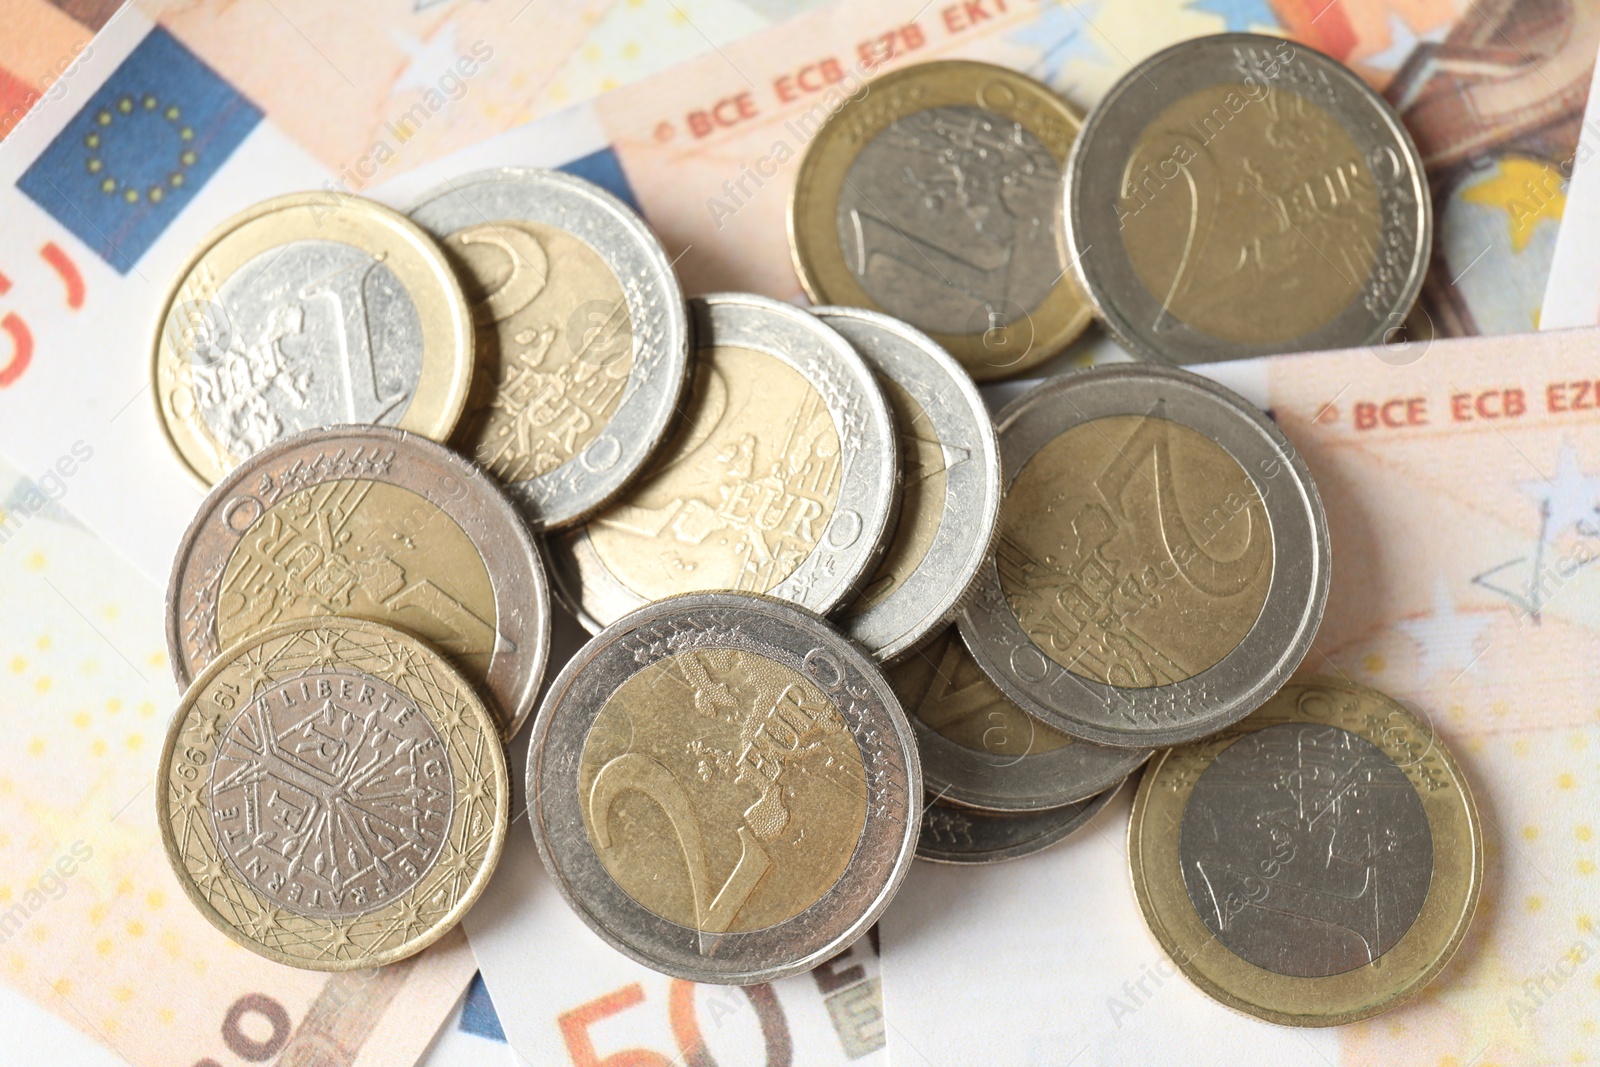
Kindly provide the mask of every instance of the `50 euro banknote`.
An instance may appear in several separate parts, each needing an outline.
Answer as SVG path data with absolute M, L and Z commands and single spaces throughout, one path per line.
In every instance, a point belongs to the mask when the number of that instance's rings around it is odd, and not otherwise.
M 1420 996 L 1375 1019 L 1319 1031 L 1276 1026 L 1228 1010 L 1189 985 L 1146 928 L 1133 893 L 1127 859 L 1127 792 L 1063 847 L 1017 862 L 979 870 L 917 865 L 882 922 L 885 1005 L 892 1062 L 919 1065 L 1043 1062 L 1232 1064 L 1247 1047 L 1256 1061 L 1312 1066 L 1397 1063 L 1526 1064 L 1578 1061 L 1593 1047 L 1600 968 L 1600 544 L 1600 382 L 1593 357 L 1600 330 L 1589 328 L 1517 337 L 1460 339 L 1213 365 L 1204 370 L 1268 410 L 1309 466 L 1326 507 L 1332 549 L 1331 588 L 1325 616 L 1303 669 L 1381 689 L 1419 714 L 1463 766 L 1483 821 L 1487 872 L 1476 918 L 1454 960 Z
M 1001 0 L 890 0 L 868 5 L 839 0 L 767 30 L 706 50 L 671 69 L 436 159 L 412 121 L 399 114 L 340 134 L 333 149 L 301 132 L 278 100 L 335 77 L 312 55 L 305 84 L 260 89 L 218 52 L 221 26 L 254 27 L 269 44 L 289 33 L 260 5 L 176 7 L 158 21 L 136 6 L 110 22 L 48 100 L 0 147 L 0 209 L 8 221 L 0 277 L 0 449 L 30 469 L 45 465 L 80 438 L 97 449 L 70 506 L 85 522 L 159 580 L 196 501 L 195 491 L 166 451 L 150 394 L 149 350 L 172 276 L 197 242 L 227 216 L 268 196 L 305 189 L 359 189 L 402 209 L 428 186 L 483 166 L 562 166 L 605 185 L 638 208 L 670 249 L 688 291 L 748 290 L 799 299 L 785 235 L 785 206 L 804 150 L 823 120 L 885 70 L 923 60 L 970 57 L 1030 72 L 1086 108 L 1137 60 L 1180 39 L 1223 30 L 1264 29 L 1329 52 L 1389 94 L 1422 148 L 1438 208 L 1436 250 L 1422 305 L 1436 332 L 1469 333 L 1531 328 L 1560 211 L 1553 199 L 1532 216 L 1512 208 L 1505 191 L 1558 169 L 1573 150 L 1600 34 L 1600 0 L 1499 0 L 1462 6 L 1443 0 L 1148 0 L 1138 3 Z M 164 181 L 182 164 L 182 187 L 158 200 L 105 195 L 97 164 L 117 163 L 119 182 Z M 464 114 L 479 104 L 470 90 L 428 115 L 426 130 L 496 129 Z M 523 53 L 486 29 L 487 65 L 523 63 Z M 465 27 L 437 60 L 479 64 Z M 170 107 L 200 147 L 189 161 L 164 123 Z M 345 17 L 342 8 L 317 8 L 315 40 L 338 37 L 326 20 Z M 455 20 L 478 20 L 477 5 L 457 5 Z M 342 70 L 357 59 L 330 52 L 331 67 Z M 949 254 L 971 254 L 958 230 Z

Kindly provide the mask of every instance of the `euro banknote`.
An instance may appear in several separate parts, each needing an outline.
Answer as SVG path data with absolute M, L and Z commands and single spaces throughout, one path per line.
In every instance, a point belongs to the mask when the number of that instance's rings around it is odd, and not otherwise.
M 95 458 L 86 445 L 27 475 L 0 461 L 0 725 L 8 739 L 0 765 L 0 970 L 6 984 L 127 1063 L 141 1067 L 237 1064 L 263 1062 L 382 1067 L 416 1062 L 468 985 L 476 964 L 459 931 L 405 963 L 381 970 L 327 974 L 278 965 L 235 945 L 189 904 L 169 865 L 158 831 L 151 786 L 175 693 L 164 654 L 163 591 L 60 507 L 80 465 Z M 65 1044 L 44 1060 L 94 1063 Z M 9 1047 L 0 1060 L 23 1063 L 22 1050 Z
M 1258 1061 L 1310 1067 L 1398 1063 L 1529 1064 L 1573 1061 L 1592 1049 L 1595 990 L 1600 981 L 1600 699 L 1600 392 L 1593 357 L 1600 330 L 1589 328 L 1516 337 L 1438 340 L 1431 344 L 1285 357 L 1206 368 L 1271 413 L 1315 477 L 1329 517 L 1333 577 L 1326 614 L 1303 668 L 1377 687 L 1422 715 L 1463 766 L 1483 819 L 1487 868 L 1477 917 L 1453 963 L 1417 998 L 1373 1020 L 1322 1030 L 1296 1030 L 1237 1015 L 1189 985 L 1144 926 L 1130 883 L 1126 851 L 1129 790 L 1064 846 L 1017 862 L 976 870 L 917 864 L 881 923 L 890 1059 L 898 1065 L 1046 1062 L 1232 1064 L 1243 1047 Z
M 78 474 L 70 508 L 153 577 L 164 576 L 173 547 L 198 498 L 162 440 L 149 390 L 149 346 L 173 273 L 198 240 L 225 217 L 269 195 L 308 189 L 360 189 L 402 208 L 427 185 L 482 165 L 560 165 L 603 184 L 637 206 L 665 241 L 690 292 L 735 289 L 800 298 L 785 241 L 784 212 L 800 156 L 822 120 L 877 72 L 928 59 L 964 57 L 1000 63 L 1041 77 L 1085 108 L 1140 57 L 1185 37 L 1229 29 L 1260 29 L 1289 35 L 1348 62 L 1395 101 L 1427 159 L 1438 210 L 1437 241 L 1418 333 L 1467 333 L 1530 329 L 1541 294 L 1561 205 L 1548 199 L 1530 215 L 1510 193 L 1545 182 L 1573 153 L 1600 30 L 1600 0 L 1504 0 L 1460 6 L 1448 0 L 1159 0 L 1131 3 L 1018 0 L 837 0 L 775 27 L 703 51 L 682 64 L 435 160 L 430 154 L 456 143 L 455 126 L 481 134 L 494 128 L 468 113 L 493 97 L 488 80 L 527 60 L 520 36 L 475 36 L 480 5 L 456 4 L 429 42 L 443 42 L 409 68 L 452 79 L 436 110 L 416 110 L 416 85 L 330 147 L 299 128 L 306 117 L 251 81 L 260 73 L 227 73 L 220 26 L 258 28 L 265 52 L 291 36 L 264 8 L 298 12 L 314 41 L 338 36 L 324 22 L 346 7 L 305 4 L 180 5 L 158 19 L 133 6 L 111 21 L 0 149 L 0 212 L 8 222 L 0 260 L 0 449 L 27 469 L 42 468 L 80 439 L 94 446 L 97 459 Z M 103 194 L 91 166 L 90 133 L 133 185 L 183 166 L 182 193 L 134 203 Z M 138 109 L 119 125 L 121 102 L 155 96 L 155 86 L 204 148 L 186 162 L 158 109 Z M 339 79 L 310 51 L 292 67 L 310 81 Z M 319 44 L 337 70 L 359 59 Z

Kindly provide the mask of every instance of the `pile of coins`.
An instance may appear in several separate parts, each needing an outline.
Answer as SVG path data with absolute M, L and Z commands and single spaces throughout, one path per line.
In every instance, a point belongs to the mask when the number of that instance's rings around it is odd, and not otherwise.
M 849 946 L 887 906 L 914 856 L 967 865 L 1016 858 L 1058 842 L 1089 820 L 1144 765 L 1128 838 L 1135 893 L 1154 934 L 1188 976 L 1224 1003 L 1278 1022 L 1322 1026 L 1380 1012 L 1431 979 L 1462 939 L 1482 882 L 1482 840 L 1467 784 L 1428 726 L 1388 698 L 1334 678 L 1291 678 L 1310 648 L 1330 587 L 1328 526 L 1310 471 L 1270 418 L 1233 392 L 1170 364 L 1377 340 L 1409 309 L 1426 263 L 1431 211 L 1416 149 L 1384 103 L 1334 60 L 1274 39 L 1234 35 L 1188 42 L 1141 63 L 1085 121 L 1043 84 L 984 63 L 929 62 L 880 77 L 821 125 L 800 167 L 788 227 L 797 271 L 816 308 L 731 292 L 685 299 L 662 245 L 627 206 L 582 179 L 543 170 L 493 170 L 452 180 L 402 215 L 357 197 L 304 194 L 261 203 L 208 236 L 181 273 L 157 332 L 153 371 L 159 416 L 179 458 L 209 490 L 177 553 L 167 599 L 169 652 L 184 696 L 167 734 L 157 806 L 173 868 L 196 906 L 228 936 L 271 959 L 319 970 L 373 966 L 414 954 L 456 923 L 493 873 L 512 809 L 504 746 L 534 712 L 527 768 L 528 825 L 554 884 L 595 933 L 639 962 L 689 980 L 753 984 L 806 970 Z M 1023 374 L 1063 350 L 1093 313 L 1142 361 L 1050 377 L 991 417 L 974 382 Z M 594 636 L 546 685 L 551 609 L 554 595 Z

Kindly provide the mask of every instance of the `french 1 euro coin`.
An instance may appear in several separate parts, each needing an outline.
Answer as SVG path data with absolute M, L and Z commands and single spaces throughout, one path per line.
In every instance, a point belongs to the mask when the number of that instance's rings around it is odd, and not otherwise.
M 1148 58 L 1116 83 L 1089 115 L 1067 166 L 1064 219 L 1070 263 L 1081 287 L 1123 346 L 1146 359 L 1182 364 L 1375 343 L 1401 327 L 1423 282 L 1431 249 L 1432 205 L 1422 158 L 1398 116 L 1360 77 L 1333 59 L 1301 44 L 1252 34 L 1223 34 L 1184 41 Z
M 903 474 L 901 509 L 889 547 L 860 594 L 841 614 L 841 626 L 883 662 L 904 655 L 946 622 L 992 546 L 1000 505 L 1000 470 L 998 446 L 991 417 L 969 375 L 928 336 L 886 315 L 854 308 L 814 308 L 813 313 L 846 338 L 871 368 L 888 402 L 897 429 Z
M 211 485 L 244 459 L 299 431 L 337 424 L 389 425 L 443 442 L 453 432 L 466 403 L 474 358 L 470 312 L 454 273 L 431 237 L 404 217 L 376 203 L 346 194 L 319 191 L 263 201 L 228 220 L 203 240 L 183 267 L 161 314 L 154 345 L 153 384 L 160 421 L 179 458 L 201 483 Z
M 921 859 L 950 864 L 987 864 L 1020 858 L 1052 846 L 1077 832 L 1108 803 L 1120 789 L 1121 782 L 1090 798 L 1051 809 L 1010 813 L 978 811 L 948 803 L 930 793 L 924 810 L 916 855 Z
M 816 132 L 804 156 L 789 206 L 789 237 L 798 276 L 814 303 L 867 307 L 902 319 L 935 338 L 979 381 L 1020 375 L 1056 354 L 1085 329 L 1092 313 L 1069 279 L 1060 239 L 1058 188 L 1081 115 L 1048 87 L 1011 69 L 956 59 L 908 66 L 872 80 L 864 92 L 847 100 Z
M 1307 466 L 1273 422 L 1241 397 L 1199 376 L 1177 369 L 1125 364 L 1072 373 L 1048 380 L 1011 403 L 997 417 L 1003 464 L 1009 479 L 995 556 L 985 564 L 959 623 L 978 664 L 1019 707 L 1080 740 L 1151 749 L 1195 740 L 1246 716 L 1285 682 L 1309 649 L 1328 596 L 1330 553 L 1325 513 Z
M 1484 854 L 1479 816 L 1463 773 L 1430 725 L 1382 693 L 1336 679 L 1311 677 L 1290 682 L 1247 720 L 1205 741 L 1163 753 L 1144 774 L 1129 825 L 1129 856 L 1135 894 L 1153 935 L 1187 977 L 1209 995 L 1231 1007 L 1280 1025 L 1321 1026 L 1349 1023 L 1388 1010 L 1432 981 L 1460 945 L 1476 908 L 1483 880 Z
M 992 812 L 1042 811 L 1091 797 L 1122 781 L 1150 757 L 1150 750 L 1105 746 L 1075 740 L 1020 709 L 999 690 L 974 661 L 953 625 L 924 647 L 885 670 L 916 735 L 926 789 L 943 803 Z
M 615 196 L 582 179 L 552 170 L 487 170 L 447 182 L 420 197 L 409 217 L 436 237 L 464 283 L 476 322 L 478 370 L 468 408 L 453 442 L 502 481 L 536 531 L 570 524 L 613 498 L 664 439 L 685 383 L 689 364 L 689 325 L 680 286 L 667 254 L 643 221 Z
M 647 603 L 684 592 L 722 589 L 772 594 L 825 614 L 853 597 L 880 556 L 898 509 L 900 466 L 894 422 L 873 374 L 846 340 L 819 319 L 791 305 L 751 294 L 719 294 L 690 300 L 697 354 L 693 386 L 676 435 L 623 494 L 580 526 L 551 539 L 548 548 L 556 590 L 592 633 Z
M 529 820 L 540 854 L 557 887 L 584 922 L 614 947 L 653 969 L 692 981 L 738 984 L 764 983 L 811 968 L 841 951 L 870 926 L 892 897 L 914 854 L 922 786 L 915 745 L 895 696 L 871 658 L 817 615 L 777 598 L 722 592 L 681 595 L 646 607 L 599 633 L 569 662 L 548 690 L 535 722 L 528 764 Z
M 551 638 L 548 588 L 538 550 L 516 510 L 483 471 L 458 454 L 420 436 L 384 427 L 340 427 L 302 433 L 251 456 L 213 487 L 188 527 L 174 558 L 168 589 L 167 646 L 174 675 L 181 689 L 227 648 L 271 625 L 321 616 L 364 618 L 404 630 L 429 642 L 469 677 L 483 684 L 504 736 L 514 735 L 534 708 Z
M 485 887 L 504 846 L 510 791 L 498 728 L 471 684 L 430 647 L 406 633 L 365 620 L 321 618 L 286 624 L 250 635 L 228 649 L 196 677 L 171 720 L 157 774 L 156 812 L 168 859 L 185 892 L 208 920 L 236 943 L 277 962 L 317 971 L 378 967 L 419 952 L 455 925 Z

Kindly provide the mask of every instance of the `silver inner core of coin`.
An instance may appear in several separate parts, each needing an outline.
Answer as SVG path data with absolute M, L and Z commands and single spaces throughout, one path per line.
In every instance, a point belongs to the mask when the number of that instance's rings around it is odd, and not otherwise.
M 1247 735 L 1223 750 L 1199 778 L 1183 813 L 1178 854 L 1189 899 L 1213 935 L 1245 961 L 1279 974 L 1310 978 L 1328 977 L 1369 965 L 1394 946 L 1414 923 L 1426 898 L 1433 869 L 1433 844 L 1428 820 L 1415 790 L 1400 767 L 1378 747 L 1345 729 L 1316 723 L 1282 723 Z
M 240 878 L 262 896 L 303 917 L 342 919 L 358 916 L 386 904 L 417 885 L 437 859 L 449 835 L 455 796 L 454 775 L 438 731 L 410 698 L 381 679 L 346 667 L 282 679 L 263 688 L 226 726 L 219 741 L 206 798 L 215 838 Z
M 926 109 L 897 119 L 866 144 L 849 167 L 838 202 L 837 223 L 843 256 L 861 286 L 883 309 L 925 330 L 955 335 L 980 334 L 1031 314 L 1051 291 L 1063 268 L 1056 235 L 1057 199 L 1062 170 L 1041 140 L 1020 124 L 975 106 L 951 106 Z
M 254 257 L 219 286 L 220 314 L 207 313 L 206 320 L 221 336 L 210 336 L 194 353 L 193 384 L 196 407 L 214 436 L 228 452 L 241 459 L 297 431 L 333 424 L 399 424 L 409 407 L 423 368 L 423 339 L 419 312 L 413 300 L 382 259 L 352 245 L 334 241 L 303 240 L 276 247 Z

